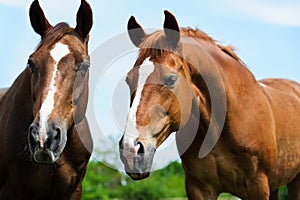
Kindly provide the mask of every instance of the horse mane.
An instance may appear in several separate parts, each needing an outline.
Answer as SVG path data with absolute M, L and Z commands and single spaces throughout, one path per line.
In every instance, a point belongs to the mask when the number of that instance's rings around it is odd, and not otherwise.
M 145 58 L 149 57 L 150 56 L 165 56 L 163 55 L 167 53 L 173 51 L 170 45 L 169 45 L 165 35 L 163 31 L 158 31 L 146 36 L 145 40 L 141 43 L 140 48 L 140 55 L 138 59 L 136 64 L 141 64 Z M 224 46 L 218 43 L 206 33 L 198 29 L 194 29 L 189 27 L 185 28 L 180 28 L 180 31 L 181 35 L 185 36 L 190 37 L 204 41 L 216 46 L 217 48 L 221 49 L 221 51 L 228 55 L 243 65 L 245 65 L 242 60 L 238 57 L 233 46 Z
M 52 28 L 49 28 L 45 35 L 41 41 L 38 45 L 37 48 L 37 50 L 44 46 L 49 47 L 53 46 L 58 41 L 65 35 L 73 32 L 74 30 L 74 29 L 70 27 L 67 23 L 63 22 L 59 23 Z

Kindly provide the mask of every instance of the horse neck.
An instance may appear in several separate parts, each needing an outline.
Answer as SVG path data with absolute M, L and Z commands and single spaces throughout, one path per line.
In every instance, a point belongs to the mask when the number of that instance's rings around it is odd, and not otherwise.
M 197 108 L 195 108 L 200 110 L 200 121 L 198 126 L 198 130 L 189 152 L 197 152 L 197 156 L 206 134 L 215 134 L 213 137 L 226 126 L 226 120 L 224 124 L 215 119 L 214 130 L 210 133 L 207 132 L 210 125 L 219 113 L 212 113 L 212 104 L 217 107 L 217 110 L 223 107 L 226 109 L 224 113 L 227 121 L 227 111 L 232 104 L 236 103 L 237 92 L 241 90 L 241 88 L 250 88 L 256 84 L 257 84 L 253 75 L 242 63 L 231 57 L 215 45 L 208 44 L 210 45 L 203 46 L 206 52 L 201 49 L 197 48 L 186 54 L 192 57 L 186 59 L 194 64 L 191 70 L 192 84 L 193 90 L 196 95 L 195 100 Z M 210 66 L 210 61 L 203 61 L 201 56 L 208 55 L 215 67 Z M 195 112 L 192 110 L 191 119 L 195 118 Z M 217 104 L 212 102 L 212 99 L 218 99 Z M 202 51 L 200 56 L 197 52 Z
M 29 126 L 33 119 L 32 114 L 32 104 L 30 84 L 30 71 L 24 70 L 18 77 L 13 84 L 7 91 L 0 101 L 0 145 L 4 151 L 10 151 L 10 156 L 20 155 L 20 153 L 24 153 L 27 145 L 27 131 Z M 11 148 L 14 150 L 9 150 L 5 148 Z M 6 145 L 8 144 L 14 144 L 12 145 Z
M 206 107 L 208 113 L 210 110 L 210 100 L 214 93 L 218 96 L 226 95 L 227 103 L 231 102 L 237 92 L 238 92 L 243 88 L 249 90 L 253 86 L 257 86 L 257 82 L 254 76 L 244 65 L 241 61 L 231 55 L 221 48 L 217 45 L 213 43 L 209 43 L 206 41 L 196 40 L 196 45 L 194 44 L 190 46 L 191 51 L 189 50 L 185 52 L 190 58 L 186 58 L 189 62 L 193 64 L 191 72 L 192 82 L 195 87 L 194 88 L 195 93 L 200 97 L 199 104 L 200 108 Z M 207 85 L 209 85 L 209 90 L 207 86 Z
M 18 118 L 23 117 L 27 121 L 32 118 L 32 109 L 31 88 L 31 82 L 30 73 L 26 68 L 17 78 L 12 85 L 7 91 L 1 100 L 0 107 L 1 112 L 0 114 L 6 118 L 12 118 L 14 117 Z M 22 121 L 18 121 L 19 124 Z

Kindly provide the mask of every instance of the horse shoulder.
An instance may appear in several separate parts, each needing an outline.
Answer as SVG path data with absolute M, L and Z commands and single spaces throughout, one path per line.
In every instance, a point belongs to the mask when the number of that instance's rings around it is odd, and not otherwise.
M 295 177 L 300 170 L 300 128 L 299 124 L 300 116 L 300 85 L 296 82 L 283 79 L 269 79 L 261 81 L 262 87 L 265 92 L 268 96 L 271 105 L 276 127 L 276 143 L 278 151 L 277 155 L 276 164 L 272 172 L 272 177 L 270 185 L 274 188 L 282 184 L 286 184 L 290 180 Z

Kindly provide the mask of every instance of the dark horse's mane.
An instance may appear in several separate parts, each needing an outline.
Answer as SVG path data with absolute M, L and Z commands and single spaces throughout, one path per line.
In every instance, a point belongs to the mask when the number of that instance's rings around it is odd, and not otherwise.
M 173 52 L 173 51 L 167 40 L 165 35 L 163 31 L 157 31 L 152 34 L 146 36 L 145 40 L 141 43 L 140 48 L 140 52 L 139 57 L 136 64 L 141 64 L 147 57 L 152 56 L 164 56 L 164 54 L 169 52 Z M 245 65 L 242 61 L 236 54 L 234 51 L 234 47 L 232 46 L 224 46 L 218 43 L 206 33 L 198 29 L 194 29 L 192 28 L 189 27 L 185 28 L 180 28 L 180 33 L 181 35 L 201 40 L 205 41 L 215 46 L 234 59 L 239 62 L 243 65 Z
M 59 23 L 52 28 L 47 31 L 46 34 L 38 45 L 37 48 L 37 50 L 42 47 L 45 46 L 51 47 L 52 46 L 60 40 L 64 35 L 68 34 L 73 33 L 74 29 L 70 27 L 67 23 L 63 22 Z

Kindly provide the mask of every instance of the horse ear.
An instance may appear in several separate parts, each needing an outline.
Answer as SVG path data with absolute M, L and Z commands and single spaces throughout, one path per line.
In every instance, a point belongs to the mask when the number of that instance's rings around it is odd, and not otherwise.
M 166 35 L 168 41 L 172 48 L 175 49 L 177 46 L 180 39 L 180 32 L 178 24 L 176 19 L 174 15 L 172 15 L 169 11 L 165 10 L 164 12 L 165 16 L 164 27 L 164 31 Z
M 33 27 L 34 31 L 40 35 L 43 38 L 48 30 L 52 27 L 46 18 L 42 9 L 41 8 L 39 3 L 38 0 L 35 0 L 31 5 L 29 11 L 29 15 L 32 27 Z
M 93 21 L 93 17 L 92 10 L 90 6 L 85 0 L 81 0 L 81 4 L 79 9 L 77 13 L 77 17 L 76 20 L 77 24 L 75 30 L 78 33 L 84 38 L 82 39 L 86 39 L 92 27 Z
M 136 47 L 140 47 L 139 46 L 145 38 L 146 34 L 140 24 L 136 21 L 135 17 L 131 16 L 128 22 L 127 28 L 128 32 L 129 35 L 131 40 Z

